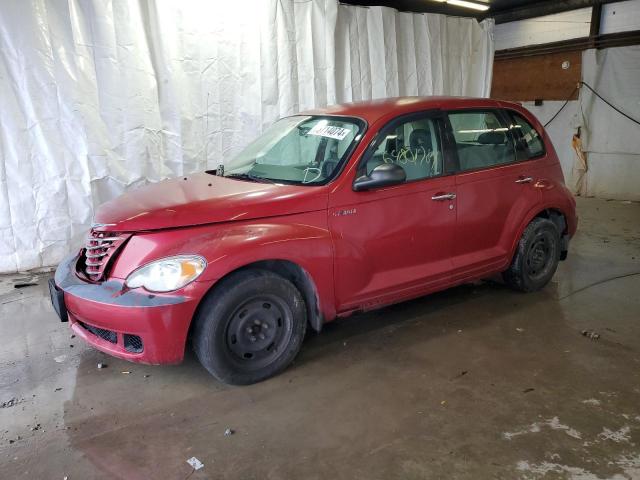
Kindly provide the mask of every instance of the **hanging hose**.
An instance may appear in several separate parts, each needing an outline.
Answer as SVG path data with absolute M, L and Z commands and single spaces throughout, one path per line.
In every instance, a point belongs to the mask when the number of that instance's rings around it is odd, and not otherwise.
M 633 122 L 640 125 L 640 121 L 634 118 L 627 114 L 607 100 L 603 97 L 594 89 L 590 85 L 583 81 L 580 81 L 576 87 L 572 91 L 558 111 L 551 117 L 551 119 L 544 124 L 545 128 L 557 117 L 566 106 L 576 92 L 581 86 L 585 86 L 587 88 L 595 95 L 606 104 L 617 112 Z

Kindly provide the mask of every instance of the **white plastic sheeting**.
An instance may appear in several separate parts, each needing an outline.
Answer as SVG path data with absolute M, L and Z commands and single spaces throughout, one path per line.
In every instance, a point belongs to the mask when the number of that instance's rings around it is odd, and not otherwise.
M 603 198 L 626 200 L 640 200 L 640 126 L 621 115 L 590 92 L 586 87 L 582 87 L 577 101 L 571 101 L 547 129 L 561 160 L 567 183 L 576 193 Z M 629 115 L 640 120 L 640 45 L 600 50 L 588 50 L 583 53 L 582 78 L 603 97 Z M 583 149 L 586 154 L 588 169 L 579 192 L 575 189 L 579 174 L 576 170 L 576 155 L 571 147 L 571 140 L 578 127 L 581 127 Z M 545 124 L 564 102 L 546 102 L 541 107 L 525 104 Z
M 340 102 L 389 96 L 441 94 L 487 96 L 490 88 L 493 52 L 492 23 L 433 15 L 403 13 L 380 7 L 364 8 L 339 5 L 336 0 L 133 1 L 123 0 L 3 0 L 0 14 L 0 273 L 54 265 L 71 249 L 81 244 L 97 205 L 135 186 L 217 166 L 279 117 L 313 107 Z
M 580 116 L 584 131 L 583 142 L 588 161 L 588 172 L 586 176 L 586 195 L 607 198 L 630 200 L 640 200 L 640 126 L 619 114 L 584 87 L 580 92 L 581 108 Z M 640 120 L 640 45 L 600 50 L 589 50 L 583 53 L 583 80 L 593 87 L 599 94 L 633 118 Z

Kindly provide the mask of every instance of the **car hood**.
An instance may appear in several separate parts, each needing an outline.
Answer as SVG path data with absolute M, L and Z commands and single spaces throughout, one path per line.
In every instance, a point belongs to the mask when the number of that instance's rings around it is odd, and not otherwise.
M 95 222 L 104 225 L 104 230 L 121 231 L 134 231 L 151 230 L 245 220 L 326 209 L 328 196 L 325 189 L 321 187 L 260 183 L 221 177 L 205 173 L 168 180 L 133 190 L 100 206 L 96 214 Z

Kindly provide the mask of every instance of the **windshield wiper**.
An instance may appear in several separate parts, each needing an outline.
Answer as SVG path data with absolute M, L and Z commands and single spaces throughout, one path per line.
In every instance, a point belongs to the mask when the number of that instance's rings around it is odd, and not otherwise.
M 261 183 L 277 183 L 273 180 L 265 177 L 257 176 L 247 173 L 241 174 L 231 174 L 225 175 L 225 177 L 251 181 Z

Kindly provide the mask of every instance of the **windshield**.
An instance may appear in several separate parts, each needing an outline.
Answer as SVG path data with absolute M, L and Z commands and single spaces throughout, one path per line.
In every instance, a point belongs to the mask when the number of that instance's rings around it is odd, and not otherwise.
M 355 142 L 360 139 L 363 122 L 356 119 L 347 119 L 340 117 L 314 116 L 292 116 L 280 120 L 270 127 L 259 137 L 227 164 L 224 169 L 224 176 L 237 177 L 253 181 L 267 181 L 316 185 L 325 183 L 335 176 L 350 153 Z

